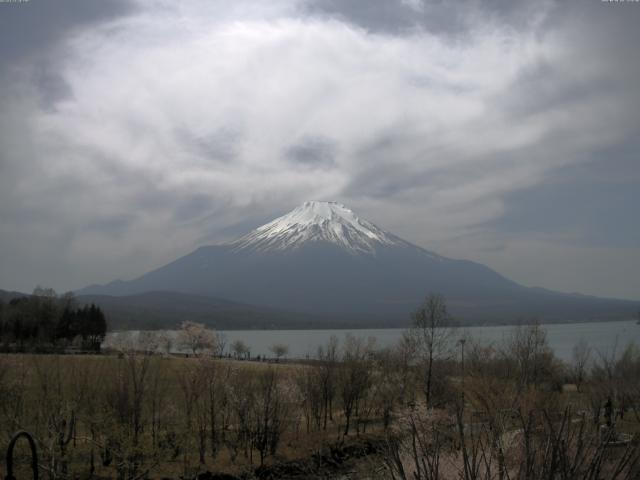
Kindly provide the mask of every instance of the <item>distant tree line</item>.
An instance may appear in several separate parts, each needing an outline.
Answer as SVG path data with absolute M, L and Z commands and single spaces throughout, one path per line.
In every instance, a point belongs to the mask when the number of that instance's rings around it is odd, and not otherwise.
M 68 293 L 60 296 L 52 289 L 37 287 L 32 295 L 10 299 L 7 303 L 0 301 L 0 347 L 5 351 L 45 351 L 73 346 L 86 350 L 98 351 L 107 331 L 107 322 L 104 314 L 100 308 L 94 304 L 78 306 L 72 293 Z

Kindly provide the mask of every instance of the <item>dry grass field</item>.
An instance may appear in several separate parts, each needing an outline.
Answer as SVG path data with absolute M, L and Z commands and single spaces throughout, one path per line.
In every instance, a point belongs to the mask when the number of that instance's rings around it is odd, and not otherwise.
M 206 472 L 221 472 L 241 478 L 321 478 L 348 474 L 348 478 L 427 479 L 431 478 L 458 479 L 538 478 L 560 471 L 574 472 L 561 478 L 600 478 L 633 479 L 640 469 L 640 355 L 634 346 L 615 358 L 600 358 L 584 364 L 563 364 L 553 357 L 538 326 L 518 330 L 501 348 L 488 348 L 468 342 L 464 365 L 446 353 L 430 357 L 409 344 L 376 351 L 364 340 L 349 338 L 344 345 L 328 345 L 314 362 L 273 362 L 216 358 L 206 354 L 179 356 L 143 353 L 134 349 L 96 355 L 0 354 L 0 449 L 5 450 L 12 435 L 22 429 L 33 435 L 38 446 L 40 476 L 53 479 L 90 478 L 196 478 Z M 20 478 L 27 478 L 29 461 L 25 443 L 21 442 L 15 452 Z

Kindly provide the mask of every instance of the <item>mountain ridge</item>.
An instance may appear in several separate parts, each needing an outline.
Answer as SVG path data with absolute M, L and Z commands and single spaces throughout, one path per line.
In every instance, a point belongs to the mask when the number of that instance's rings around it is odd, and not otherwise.
M 221 245 L 205 246 L 130 281 L 119 281 L 104 286 L 87 288 L 78 293 L 129 295 L 150 291 L 169 291 L 222 298 L 241 303 L 336 318 L 370 319 L 371 323 L 406 324 L 412 313 L 427 293 L 436 292 L 444 295 L 453 314 L 466 321 L 488 321 L 501 323 L 526 318 L 538 318 L 543 321 L 559 321 L 563 319 L 618 318 L 622 315 L 631 316 L 631 309 L 638 307 L 638 302 L 581 296 L 522 286 L 484 265 L 467 260 L 450 259 L 413 244 L 381 229 L 371 222 L 359 218 L 349 209 L 338 202 L 308 202 L 235 240 Z

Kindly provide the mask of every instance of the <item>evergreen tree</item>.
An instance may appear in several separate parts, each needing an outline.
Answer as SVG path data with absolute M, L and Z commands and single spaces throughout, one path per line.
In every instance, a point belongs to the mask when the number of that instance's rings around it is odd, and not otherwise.
M 0 337 L 6 346 L 19 345 L 21 349 L 25 344 L 37 347 L 51 347 L 58 341 L 64 340 L 71 341 L 79 335 L 85 348 L 98 350 L 106 335 L 107 325 L 105 316 L 99 307 L 94 304 L 76 307 L 74 295 L 68 294 L 58 298 L 53 290 L 38 287 L 31 296 L 11 299 L 8 304 L 0 303 Z
M 65 307 L 62 314 L 59 319 L 56 328 L 56 332 L 55 336 L 56 340 L 66 339 L 67 340 L 72 340 L 74 336 L 73 329 L 75 321 L 76 312 L 72 311 L 69 307 Z

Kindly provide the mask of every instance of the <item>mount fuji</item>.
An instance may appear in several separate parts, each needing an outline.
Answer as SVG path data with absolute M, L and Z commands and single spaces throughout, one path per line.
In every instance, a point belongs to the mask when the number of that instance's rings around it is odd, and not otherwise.
M 471 261 L 450 259 L 410 243 L 355 215 L 353 211 L 340 203 L 311 201 L 229 243 L 202 247 L 187 255 L 131 281 L 116 281 L 103 286 L 91 286 L 77 292 L 82 295 L 129 296 L 152 292 L 170 292 L 222 299 L 247 305 L 260 306 L 276 311 L 299 312 L 301 320 L 312 314 L 315 319 L 326 318 L 327 324 L 342 320 L 350 325 L 367 325 L 404 326 L 409 322 L 410 314 L 429 292 L 443 293 L 452 314 L 462 321 L 504 323 L 533 318 L 544 321 L 572 321 L 631 317 L 638 307 L 638 302 L 597 298 L 583 295 L 558 293 L 539 288 L 529 288 L 512 281 L 483 265 Z

